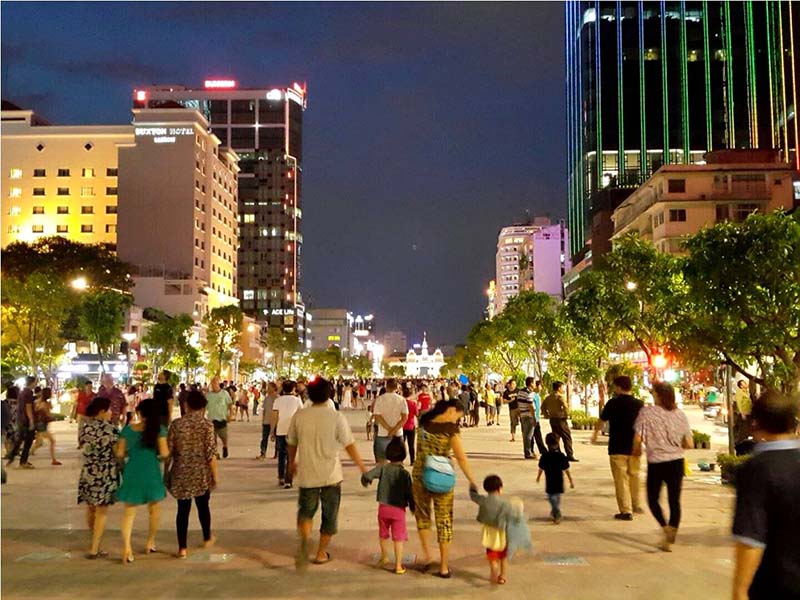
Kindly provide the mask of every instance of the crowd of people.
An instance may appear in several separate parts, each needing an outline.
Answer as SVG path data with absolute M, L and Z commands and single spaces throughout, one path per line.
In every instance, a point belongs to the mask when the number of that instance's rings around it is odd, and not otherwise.
M 265 460 L 272 441 L 279 487 L 298 487 L 298 568 L 330 561 L 329 543 L 337 531 L 343 472 L 339 454 L 343 448 L 359 469 L 364 487 L 377 480 L 377 515 L 381 565 L 390 564 L 389 539 L 394 546 L 393 572 L 404 574 L 403 545 L 407 540 L 406 510 L 413 512 L 420 541 L 422 570 L 434 569 L 440 578 L 450 578 L 449 548 L 453 538 L 453 510 L 456 464 L 468 482 L 471 500 L 475 501 L 493 584 L 507 582 L 507 559 L 518 549 L 531 547 L 521 499 L 504 499 L 502 478 L 494 473 L 483 480 L 481 495 L 460 434 L 462 428 L 479 427 L 481 407 L 488 426 L 499 426 L 506 405 L 512 443 L 520 429 L 523 458 L 538 461 L 537 483 L 543 478 L 554 524 L 561 521 L 565 477 L 574 488 L 571 465 L 576 462 L 562 382 L 553 382 L 543 400 L 543 383 L 529 376 L 518 390 L 515 379 L 502 386 L 414 380 L 328 381 L 322 378 L 277 381 L 240 386 L 213 377 L 207 386 L 180 384 L 176 395 L 164 370 L 151 390 L 133 386 L 123 391 L 105 374 L 96 393 L 89 382 L 78 395 L 75 410 L 82 461 L 77 500 L 84 505 L 91 537 L 87 559 L 105 556 L 101 544 L 111 504 L 123 503 L 121 560 L 125 565 L 135 560 L 130 538 L 138 506 L 147 506 L 149 521 L 145 553 L 159 552 L 156 542 L 162 502 L 168 493 L 176 500 L 177 558 L 186 558 L 189 516 L 195 503 L 205 548 L 215 544 L 211 523 L 210 495 L 218 483 L 218 461 L 229 457 L 229 422 L 261 416 L 260 460 Z M 751 590 L 800 590 L 800 558 L 790 548 L 798 533 L 798 520 L 792 517 L 793 500 L 800 496 L 800 443 L 797 438 L 797 404 L 785 398 L 763 397 L 748 402 L 748 416 L 757 444 L 754 457 L 741 469 L 734 529 L 737 542 L 736 586 L 742 599 Z M 644 511 L 640 497 L 640 456 L 646 454 L 646 503 L 662 531 L 661 550 L 672 551 L 681 521 L 681 491 L 685 468 L 684 450 L 694 446 L 687 416 L 677 407 L 674 388 L 660 381 L 652 385 L 654 404 L 648 405 L 634 397 L 631 378 L 619 375 L 613 382 L 613 396 L 602 409 L 592 441 L 607 427 L 609 464 L 616 491 L 617 520 L 628 521 Z M 51 391 L 29 376 L 23 388 L 9 387 L 2 405 L 7 464 L 19 459 L 19 469 L 33 468 L 29 458 L 37 444 L 49 441 L 53 466 L 62 464 L 55 459 L 55 440 L 46 427 L 52 418 Z M 362 406 L 367 410 L 366 434 L 372 442 L 374 466 L 368 470 L 344 412 Z M 318 510 L 322 516 L 318 546 L 310 548 L 312 523 Z M 660 505 L 661 488 L 667 487 L 668 517 Z M 432 530 L 435 524 L 439 561 L 433 562 Z M 551 431 L 542 436 L 545 418 Z M 403 464 L 410 459 L 410 474 Z

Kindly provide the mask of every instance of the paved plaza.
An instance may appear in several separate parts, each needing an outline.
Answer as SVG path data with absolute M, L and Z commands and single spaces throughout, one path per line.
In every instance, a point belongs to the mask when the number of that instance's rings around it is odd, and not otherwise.
M 9 470 L 9 483 L 2 488 L 2 598 L 148 598 L 473 598 L 484 597 L 554 599 L 713 599 L 729 597 L 732 564 L 731 521 L 734 490 L 719 484 L 718 473 L 695 473 L 684 483 L 682 527 L 672 553 L 658 551 L 659 532 L 651 514 L 640 515 L 632 522 L 614 521 L 616 505 L 605 445 L 589 445 L 590 432 L 575 432 L 577 462 L 572 469 L 577 489 L 567 491 L 562 502 L 564 519 L 560 525 L 551 524 L 543 483 L 535 484 L 536 462 L 523 460 L 521 441 L 510 444 L 507 426 L 464 430 L 464 444 L 478 482 L 487 474 L 498 473 L 505 481 L 505 494 L 523 497 L 534 543 L 534 554 L 514 557 L 506 586 L 491 586 L 476 516 L 478 507 L 469 500 L 466 482 L 460 474 L 455 503 L 455 537 L 451 552 L 452 579 L 444 580 L 409 569 L 404 576 L 381 570 L 375 565 L 378 550 L 375 487 L 362 489 L 356 467 L 346 460 L 339 531 L 330 548 L 333 560 L 299 574 L 294 571 L 296 490 L 278 489 L 275 460 L 255 461 L 260 435 L 260 417 L 249 422 L 231 424 L 231 458 L 220 462 L 220 486 L 212 496 L 212 519 L 218 545 L 208 552 L 196 548 L 202 540 L 194 511 L 190 521 L 190 558 L 181 561 L 171 557 L 176 549 L 174 522 L 176 503 L 170 496 L 164 502 L 158 545 L 163 553 L 145 556 L 146 510 L 140 508 L 134 528 L 135 563 L 121 565 L 120 506 L 112 507 L 103 546 L 110 558 L 90 561 L 83 557 L 90 541 L 82 506 L 75 504 L 79 467 L 75 424 L 53 423 L 63 467 L 51 467 L 45 447 L 32 458 L 36 471 Z M 702 422 L 698 409 L 686 409 L 694 426 L 714 433 L 715 450 L 689 450 L 690 461 L 713 457 L 724 441 L 720 430 Z M 366 440 L 364 411 L 348 412 L 361 454 L 371 463 L 371 442 Z M 410 514 L 407 559 L 412 561 L 420 547 Z

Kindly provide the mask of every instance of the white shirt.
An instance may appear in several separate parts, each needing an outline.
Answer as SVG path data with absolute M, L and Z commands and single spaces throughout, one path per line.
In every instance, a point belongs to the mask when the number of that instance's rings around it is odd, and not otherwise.
M 302 408 L 302 402 L 297 396 L 291 395 L 282 395 L 277 398 L 273 405 L 273 411 L 278 411 L 278 419 L 275 430 L 275 436 L 287 435 L 290 423 L 292 418 L 295 413 Z
M 378 397 L 374 402 L 373 415 L 381 415 L 388 425 L 392 426 L 396 423 L 403 417 L 403 424 L 408 416 L 408 406 L 405 399 L 401 396 L 393 392 L 387 392 Z M 378 435 L 382 437 L 390 436 L 388 430 L 380 423 Z M 402 437 L 402 422 L 400 428 L 393 434 L 398 437 Z
M 323 487 L 340 483 L 343 479 L 342 467 L 339 456 L 340 449 L 354 443 L 353 435 L 344 415 L 328 407 L 326 403 L 320 406 L 312 406 L 297 412 L 291 420 L 287 437 L 288 444 L 297 447 L 296 461 L 297 471 L 293 483 L 300 488 Z
M 332 399 L 328 399 L 325 404 L 328 407 L 336 411 L 336 407 L 334 402 Z M 308 399 L 303 402 L 303 404 L 302 408 L 305 409 L 310 408 L 308 407 L 313 406 L 313 402 L 309 399 Z

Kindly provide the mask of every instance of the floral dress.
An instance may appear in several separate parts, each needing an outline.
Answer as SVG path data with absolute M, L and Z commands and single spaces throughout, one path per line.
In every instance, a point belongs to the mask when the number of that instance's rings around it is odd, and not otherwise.
M 167 440 L 171 458 L 170 474 L 168 487 L 171 495 L 177 499 L 189 499 L 203 495 L 210 489 L 212 481 L 211 462 L 216 454 L 216 442 L 213 423 L 204 417 L 202 412 L 192 412 L 172 422 L 169 430 Z
M 118 430 L 110 423 L 101 419 L 92 419 L 88 418 L 83 421 L 79 433 L 79 442 L 82 447 L 84 460 L 79 480 L 78 497 L 78 503 L 85 503 L 92 506 L 113 504 L 119 484 L 119 472 L 114 452 L 114 448 L 119 436 Z

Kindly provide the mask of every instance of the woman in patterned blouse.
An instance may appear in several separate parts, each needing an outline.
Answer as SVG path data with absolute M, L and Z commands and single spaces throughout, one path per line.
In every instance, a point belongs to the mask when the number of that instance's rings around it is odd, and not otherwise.
M 211 532 L 211 518 L 209 504 L 211 490 L 215 488 L 217 483 L 216 443 L 212 422 L 204 417 L 207 400 L 201 391 L 192 391 L 187 395 L 186 404 L 188 411 L 186 415 L 174 421 L 170 426 L 167 439 L 171 460 L 169 468 L 168 489 L 178 503 L 176 522 L 178 542 L 177 558 L 185 558 L 187 554 L 187 532 L 192 499 L 194 499 L 203 533 L 204 547 L 210 547 L 215 542 Z

